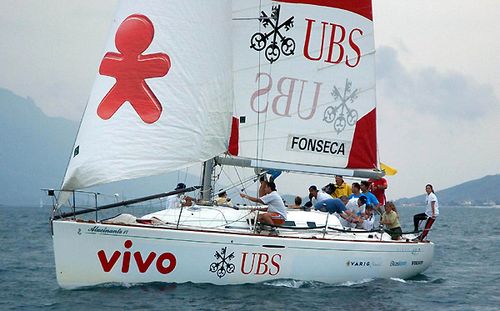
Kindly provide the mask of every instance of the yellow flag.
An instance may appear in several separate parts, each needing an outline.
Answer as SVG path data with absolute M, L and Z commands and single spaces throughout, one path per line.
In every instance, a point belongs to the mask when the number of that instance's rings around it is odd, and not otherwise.
M 389 176 L 392 176 L 396 174 L 398 170 L 385 164 L 381 162 L 380 163 L 380 168 L 385 171 L 385 174 Z

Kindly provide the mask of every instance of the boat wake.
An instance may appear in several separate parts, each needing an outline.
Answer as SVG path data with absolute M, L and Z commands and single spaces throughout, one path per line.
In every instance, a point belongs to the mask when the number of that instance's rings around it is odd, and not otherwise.
M 270 286 L 278 287 L 295 288 L 312 288 L 316 287 L 320 284 L 324 285 L 324 283 L 318 282 L 308 281 L 304 281 L 285 279 L 281 279 L 283 280 L 277 280 L 269 281 L 262 283 L 263 285 Z
M 280 280 L 276 280 L 264 282 L 263 285 L 270 286 L 280 287 L 295 288 L 315 288 L 328 286 L 332 286 L 332 284 L 325 283 L 321 282 L 311 281 L 304 281 L 285 279 Z M 368 278 L 369 279 L 364 279 L 357 281 L 349 281 L 341 283 L 333 284 L 333 286 L 342 287 L 349 287 L 356 286 L 374 281 L 374 279 Z
M 395 278 L 390 278 L 390 280 L 395 281 L 402 283 L 412 284 L 415 283 L 419 283 L 440 284 L 445 282 L 445 279 L 441 278 L 439 278 L 433 279 L 425 275 L 421 274 L 414 277 L 404 280 L 405 279 Z
M 368 279 L 364 279 L 357 281 L 349 281 L 342 283 L 341 283 L 336 286 L 346 287 L 350 287 L 359 285 L 367 283 L 374 281 L 374 279 L 370 278 L 366 278 Z

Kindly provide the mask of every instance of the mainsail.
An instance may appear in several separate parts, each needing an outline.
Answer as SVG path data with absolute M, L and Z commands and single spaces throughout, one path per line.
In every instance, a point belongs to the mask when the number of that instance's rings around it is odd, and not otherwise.
M 68 190 L 88 187 L 93 185 L 157 174 L 182 168 L 211 158 L 227 150 L 232 108 L 231 2 L 224 0 L 213 1 L 197 0 L 154 0 L 140 1 L 128 0 L 120 2 L 101 63 L 79 131 L 63 183 L 63 189 Z
M 233 42 L 235 115 L 240 118 L 238 158 L 255 159 L 263 165 L 285 168 L 298 164 L 317 172 L 317 167 L 359 169 L 374 169 L 378 167 L 376 136 L 375 68 L 373 27 L 370 0 L 344 1 L 307 0 L 256 1 L 233 1 Z

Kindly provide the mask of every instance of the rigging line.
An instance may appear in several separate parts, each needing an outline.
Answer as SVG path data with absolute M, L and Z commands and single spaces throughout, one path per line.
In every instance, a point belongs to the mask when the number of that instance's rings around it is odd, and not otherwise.
M 349 60 L 352 60 L 356 57 L 352 57 L 350 58 L 346 58 L 346 60 L 338 63 L 335 63 L 323 66 L 318 68 L 317 71 L 325 70 L 326 69 L 340 65 L 346 64 Z M 372 51 L 365 53 L 361 54 L 360 57 L 360 58 L 368 56 L 373 55 L 375 54 L 375 50 L 372 50 Z
M 264 158 L 264 145 L 267 127 L 268 119 L 268 109 L 266 109 L 264 117 L 263 128 L 262 138 L 261 153 L 261 158 L 257 160 L 263 160 Z M 270 92 L 267 92 L 266 97 L 266 103 L 269 103 Z M 269 75 L 272 76 L 272 64 L 270 64 L 269 69 Z
M 261 148 L 260 157 L 261 158 L 257 157 L 257 160 L 263 160 L 264 158 L 264 151 L 265 137 L 267 128 L 268 116 L 268 109 L 266 109 L 270 107 L 266 107 L 264 118 L 264 124 L 262 136 L 262 143 Z M 271 62 L 269 65 L 269 75 L 272 76 L 272 71 L 273 65 Z M 270 92 L 267 92 L 266 97 L 266 104 L 267 106 L 269 102 Z M 259 68 L 259 74 L 261 70 L 261 69 L 260 65 Z M 260 121 L 257 126 L 260 127 Z M 261 111 L 260 108 L 259 106 L 259 111 Z M 257 149 L 258 147 L 258 142 L 257 144 Z M 260 114 L 260 113 L 261 112 L 257 113 Z M 260 78 L 259 81 L 260 83 Z
M 240 14 L 243 12 L 245 12 L 246 15 L 246 12 L 257 9 L 258 7 L 259 11 L 261 9 L 261 5 L 253 5 L 252 3 L 253 2 L 247 1 L 251 3 L 246 3 L 244 4 L 249 5 L 244 8 L 238 10 L 234 9 L 232 12 L 234 13 L 234 15 Z M 269 7 L 273 4 L 269 4 L 268 7 Z
M 215 189 L 217 189 L 219 187 L 218 184 L 220 177 L 224 170 L 224 166 L 222 165 L 220 165 L 220 172 L 218 173 L 216 173 L 216 167 L 218 166 L 214 166 L 214 171 L 213 169 L 214 176 L 214 180 L 213 185 L 214 191 L 213 195 L 215 198 L 215 195 L 219 193 L 216 193 L 215 194 Z
M 258 18 L 252 17 L 241 17 L 237 18 L 232 18 L 232 20 L 238 20 L 236 21 L 243 20 L 271 20 L 271 18 L 269 17 L 256 17 Z
M 228 174 L 224 170 L 224 174 L 226 177 L 230 182 L 230 186 L 223 189 L 224 190 L 229 191 L 227 190 L 235 188 L 240 185 L 245 187 L 243 188 L 246 188 L 245 185 L 246 184 L 250 182 L 254 183 L 253 182 L 253 177 L 243 181 L 239 183 L 235 183 Z M 238 193 L 239 195 L 239 190 Z
M 256 159 L 259 159 L 259 150 L 260 130 L 260 121 L 261 101 L 259 96 L 257 100 L 258 101 L 258 105 L 257 120 L 257 125 L 256 130 L 257 134 L 256 149 Z M 259 52 L 258 55 L 258 73 L 260 73 L 262 67 L 261 66 L 261 52 Z M 260 0 L 259 3 L 259 14 L 258 12 L 259 18 L 262 11 L 262 0 Z M 262 28 L 262 24 L 259 19 L 259 33 L 261 33 Z M 260 90 L 261 89 L 260 78 L 258 81 L 258 89 Z
M 235 166 L 234 169 L 238 178 L 238 179 L 241 185 L 242 184 L 243 186 L 243 183 L 238 171 L 238 170 Z
M 229 222 L 226 220 L 226 224 L 222 225 L 216 226 L 214 228 L 222 226 L 226 226 L 226 225 L 235 223 L 241 220 L 245 219 L 253 213 L 250 209 L 249 212 L 241 217 L 230 222 Z M 227 218 L 223 218 L 225 219 Z
M 209 228 L 213 229 L 214 228 L 218 228 L 224 226 L 224 227 L 231 224 L 235 223 L 246 218 L 252 214 L 253 212 L 251 211 L 241 217 L 235 220 L 229 222 L 229 221 L 223 216 L 226 223 L 221 225 L 218 225 L 210 227 L 206 226 L 207 227 L 201 227 L 201 226 L 198 228 Z M 197 226 L 192 226 L 195 227 L 199 227 Z
M 236 188 L 239 184 L 235 182 L 231 179 L 230 175 L 224 171 L 225 172 L 223 172 L 225 176 L 229 181 L 231 186 L 230 188 Z
M 224 175 L 229 181 L 231 185 L 236 185 L 236 184 L 231 178 L 231 177 L 226 171 L 222 170 L 221 169 L 221 174 L 224 173 Z
M 184 174 L 183 183 L 186 183 L 187 179 L 188 172 L 188 168 L 187 166 L 184 170 Z

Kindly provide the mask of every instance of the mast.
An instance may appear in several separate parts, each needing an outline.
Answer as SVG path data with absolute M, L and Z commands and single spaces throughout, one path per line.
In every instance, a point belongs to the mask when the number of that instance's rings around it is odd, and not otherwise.
M 212 159 L 205 161 L 203 167 L 203 171 L 201 197 L 202 200 L 207 202 L 211 200 L 212 195 L 213 191 L 212 186 L 212 176 L 215 162 L 213 158 Z

